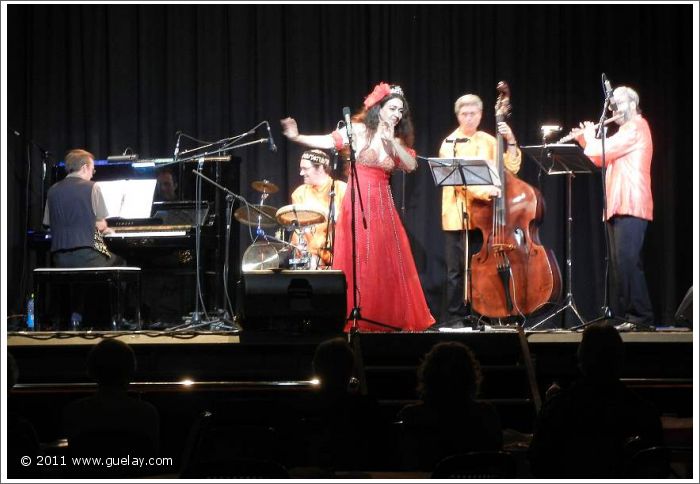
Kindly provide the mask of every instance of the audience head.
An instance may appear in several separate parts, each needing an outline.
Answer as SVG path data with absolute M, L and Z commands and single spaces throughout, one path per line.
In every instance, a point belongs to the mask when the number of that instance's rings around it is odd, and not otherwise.
M 355 358 L 352 349 L 344 338 L 338 337 L 320 343 L 316 348 L 312 363 L 313 372 L 320 380 L 322 390 L 326 391 L 341 392 L 347 391 L 353 374 L 355 363 Z
M 624 347 L 622 339 L 615 327 L 606 323 L 601 323 L 588 326 L 584 331 L 577 353 L 580 369 L 584 376 L 599 379 L 618 379 L 624 360 Z
M 418 391 L 422 400 L 427 403 L 444 404 L 450 402 L 463 402 L 475 398 L 481 379 L 480 365 L 471 349 L 462 343 L 458 342 L 443 342 L 435 345 L 425 356 L 418 369 Z
M 93 347 L 89 353 L 87 363 L 89 376 L 97 382 L 99 386 L 116 387 L 126 387 L 133 377 L 136 369 L 136 360 L 135 355 L 130 346 L 120 340 L 112 339 L 105 339 Z

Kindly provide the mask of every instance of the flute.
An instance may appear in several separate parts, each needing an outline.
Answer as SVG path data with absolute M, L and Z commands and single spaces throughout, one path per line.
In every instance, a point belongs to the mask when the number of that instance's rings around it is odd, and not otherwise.
M 581 134 L 585 130 L 582 128 L 574 128 L 569 134 L 563 137 L 557 141 L 558 144 L 565 143 L 575 138 Z M 604 121 L 603 125 L 607 125 L 612 122 L 624 117 L 623 112 L 610 118 Z M 600 126 L 600 122 L 593 127 L 597 130 Z

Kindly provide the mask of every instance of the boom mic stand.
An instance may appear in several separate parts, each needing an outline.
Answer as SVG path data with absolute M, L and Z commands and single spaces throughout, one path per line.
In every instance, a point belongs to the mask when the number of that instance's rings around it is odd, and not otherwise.
M 243 197 L 235 193 L 211 179 L 197 170 L 191 170 L 198 177 L 205 180 L 226 193 L 227 207 L 227 216 L 229 220 L 232 209 L 233 200 L 236 199 L 243 201 L 247 205 L 249 204 Z M 192 324 L 182 327 L 172 328 L 177 330 L 192 329 L 210 324 L 218 324 L 221 329 L 228 329 L 237 331 L 241 329 L 235 320 L 230 322 L 226 316 L 222 326 L 219 322 L 204 321 L 198 322 L 192 321 Z M 224 288 L 226 293 L 226 297 L 230 305 L 230 300 L 228 294 L 228 285 L 227 280 L 228 272 L 224 269 Z M 225 253 L 225 258 L 224 265 L 225 269 L 229 267 L 229 251 L 227 246 Z M 227 241 L 229 240 L 231 223 L 227 221 Z M 225 323 L 231 323 L 227 326 Z
M 230 321 L 225 308 L 222 320 L 209 320 L 201 293 L 200 274 L 200 265 L 201 213 L 200 209 L 201 203 L 201 182 L 203 178 L 228 194 L 227 203 L 233 204 L 233 198 L 238 198 L 249 204 L 245 199 L 215 182 L 201 173 L 204 162 L 207 156 L 224 152 L 233 149 L 260 143 L 267 142 L 267 137 L 241 144 L 234 144 L 244 137 L 252 133 L 265 122 L 259 124 L 254 128 L 240 135 L 210 143 L 187 151 L 183 151 L 182 155 L 189 155 L 178 159 L 179 145 L 179 140 L 183 133 L 179 134 L 175 150 L 173 163 L 183 162 L 197 159 L 199 168 L 191 171 L 198 177 L 196 187 L 196 199 L 195 203 L 197 216 L 195 241 L 196 247 L 196 287 L 195 308 L 191 318 L 182 325 L 170 329 L 173 330 L 190 330 L 209 325 L 213 329 L 215 325 L 217 329 L 240 330 L 240 326 L 234 321 Z M 227 280 L 229 261 L 229 250 L 226 246 L 223 275 Z M 226 279 L 224 286 L 226 300 L 230 301 L 228 293 L 228 284 Z M 228 242 L 230 235 L 230 222 L 227 226 L 226 242 Z M 205 318 L 201 319 L 199 308 L 200 299 Z M 230 220 L 231 205 L 227 205 L 227 216 Z M 193 153 L 205 149 L 204 153 Z M 218 145 L 214 150 L 210 147 Z

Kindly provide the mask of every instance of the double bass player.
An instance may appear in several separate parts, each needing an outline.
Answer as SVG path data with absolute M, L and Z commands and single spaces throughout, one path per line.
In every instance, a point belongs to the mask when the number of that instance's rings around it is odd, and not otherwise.
M 445 237 L 445 252 L 447 271 L 446 300 L 446 312 L 439 326 L 463 327 L 469 311 L 466 301 L 465 286 L 466 256 L 467 244 L 470 255 L 478 252 L 483 241 L 481 232 L 477 230 L 468 230 L 474 228 L 469 217 L 473 200 L 488 200 L 501 194 L 499 188 L 493 185 L 486 186 L 444 186 L 442 196 L 442 227 Z M 455 158 L 476 157 L 486 160 L 494 170 L 497 150 L 496 137 L 478 129 L 482 116 L 483 102 L 476 94 L 465 94 L 455 101 L 454 110 L 459 125 L 457 129 L 447 136 L 441 145 L 439 152 L 440 158 Z M 519 171 L 521 163 L 521 153 L 517 146 L 516 137 L 507 123 L 501 122 L 497 124 L 498 133 L 506 140 L 507 148 L 504 154 L 504 163 L 507 170 L 514 174 Z

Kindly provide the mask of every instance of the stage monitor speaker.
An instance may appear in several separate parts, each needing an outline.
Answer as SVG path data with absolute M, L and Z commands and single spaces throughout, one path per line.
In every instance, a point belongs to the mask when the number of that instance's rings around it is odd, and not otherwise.
M 238 311 L 244 331 L 274 331 L 298 333 L 341 333 L 344 327 L 347 309 L 346 298 L 347 285 L 344 273 L 338 270 L 259 270 L 243 273 L 238 285 Z
M 676 311 L 674 318 L 676 323 L 685 326 L 691 326 L 693 307 L 693 287 L 691 286 L 684 297 Z

